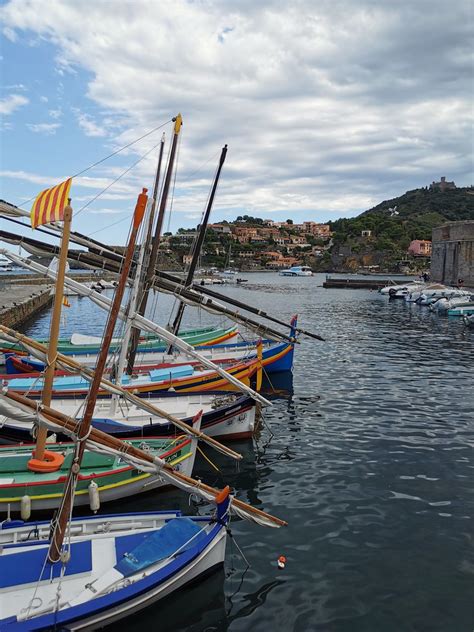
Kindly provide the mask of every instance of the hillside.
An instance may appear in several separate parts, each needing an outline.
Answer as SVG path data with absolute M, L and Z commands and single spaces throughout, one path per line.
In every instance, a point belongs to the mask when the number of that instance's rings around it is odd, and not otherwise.
M 422 188 L 409 191 L 399 197 L 384 201 L 354 218 L 337 220 L 329 224 L 334 234 L 331 255 L 331 267 L 338 269 L 354 269 L 364 266 L 378 265 L 382 268 L 395 270 L 400 260 L 406 259 L 407 248 L 413 239 L 430 240 L 433 228 L 450 221 L 474 220 L 474 192 L 472 188 L 463 188 L 449 189 L 444 191 Z M 371 231 L 370 237 L 362 237 L 362 231 Z

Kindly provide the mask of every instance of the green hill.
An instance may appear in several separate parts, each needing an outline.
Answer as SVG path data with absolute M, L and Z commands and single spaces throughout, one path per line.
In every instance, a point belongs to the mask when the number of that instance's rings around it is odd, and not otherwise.
M 474 220 L 474 190 L 470 188 L 449 189 L 444 191 L 422 188 L 409 191 L 399 197 L 387 200 L 351 219 L 341 219 L 330 223 L 334 236 L 331 257 L 336 268 L 352 269 L 365 265 L 379 265 L 387 269 L 393 269 L 397 261 L 406 257 L 406 251 L 411 241 L 415 239 L 430 240 L 433 228 L 450 221 Z M 362 231 L 371 231 L 371 237 L 362 237 Z

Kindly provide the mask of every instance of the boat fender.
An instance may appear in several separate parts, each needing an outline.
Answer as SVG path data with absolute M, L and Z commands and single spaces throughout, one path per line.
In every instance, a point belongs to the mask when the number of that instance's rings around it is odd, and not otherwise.
M 278 562 L 277 562 L 279 570 L 280 569 L 284 569 L 285 567 L 286 561 L 286 557 L 282 555 L 278 558 Z
M 58 452 L 46 451 L 45 449 L 44 453 L 43 460 L 37 459 L 35 457 L 35 451 L 33 451 L 33 457 L 28 462 L 27 466 L 30 471 L 41 473 L 50 473 L 59 470 L 64 461 L 64 455 Z
M 28 495 L 24 495 L 21 499 L 20 504 L 20 512 L 22 520 L 26 521 L 30 518 L 31 514 L 31 499 Z
M 100 500 L 99 489 L 97 484 L 92 480 L 88 487 L 89 501 L 90 505 L 90 509 L 95 513 L 99 510 L 100 506 Z

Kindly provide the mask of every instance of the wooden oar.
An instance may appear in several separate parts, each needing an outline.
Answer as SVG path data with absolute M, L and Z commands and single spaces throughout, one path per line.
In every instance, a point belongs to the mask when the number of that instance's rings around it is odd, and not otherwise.
M 166 419 L 171 423 L 187 434 L 193 435 L 204 442 L 208 444 L 220 452 L 237 460 L 242 460 L 242 455 L 202 432 L 198 431 L 187 424 L 180 419 L 159 408 L 145 399 L 140 398 L 103 377 L 101 379 L 101 386 L 109 392 L 115 393 L 119 392 L 125 399 L 134 404 L 141 409 L 145 410 L 153 415 Z M 34 350 L 38 351 L 37 358 L 42 359 L 49 349 L 40 343 L 3 325 L 0 325 L 0 331 L 16 340 L 29 351 Z M 56 362 L 66 366 L 70 369 L 77 371 L 91 381 L 95 374 L 94 370 L 84 366 L 67 356 L 57 352 Z
M 75 434 L 78 432 L 78 422 L 74 419 L 47 406 L 42 405 L 16 392 L 8 391 L 1 396 L 18 404 L 20 408 L 29 408 L 33 414 L 38 412 L 47 420 Z M 156 465 L 156 457 L 119 439 L 92 427 L 88 435 L 87 439 L 101 445 L 121 452 L 146 462 Z M 171 466 L 165 463 L 162 468 L 170 478 L 175 479 L 179 488 L 179 481 L 192 488 L 198 495 L 201 490 L 214 497 L 221 491 L 177 471 Z M 240 510 L 239 514 L 244 512 L 250 518 L 254 517 L 271 523 L 275 526 L 286 526 L 287 522 L 258 509 L 234 497 L 231 503 Z

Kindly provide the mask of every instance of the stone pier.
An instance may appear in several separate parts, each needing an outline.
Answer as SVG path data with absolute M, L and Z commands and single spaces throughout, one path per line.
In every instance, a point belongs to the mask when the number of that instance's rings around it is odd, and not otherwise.
M 22 324 L 48 306 L 52 303 L 53 296 L 51 291 L 52 287 L 50 284 L 34 284 L 12 285 L 0 279 L 0 324 L 14 328 Z

